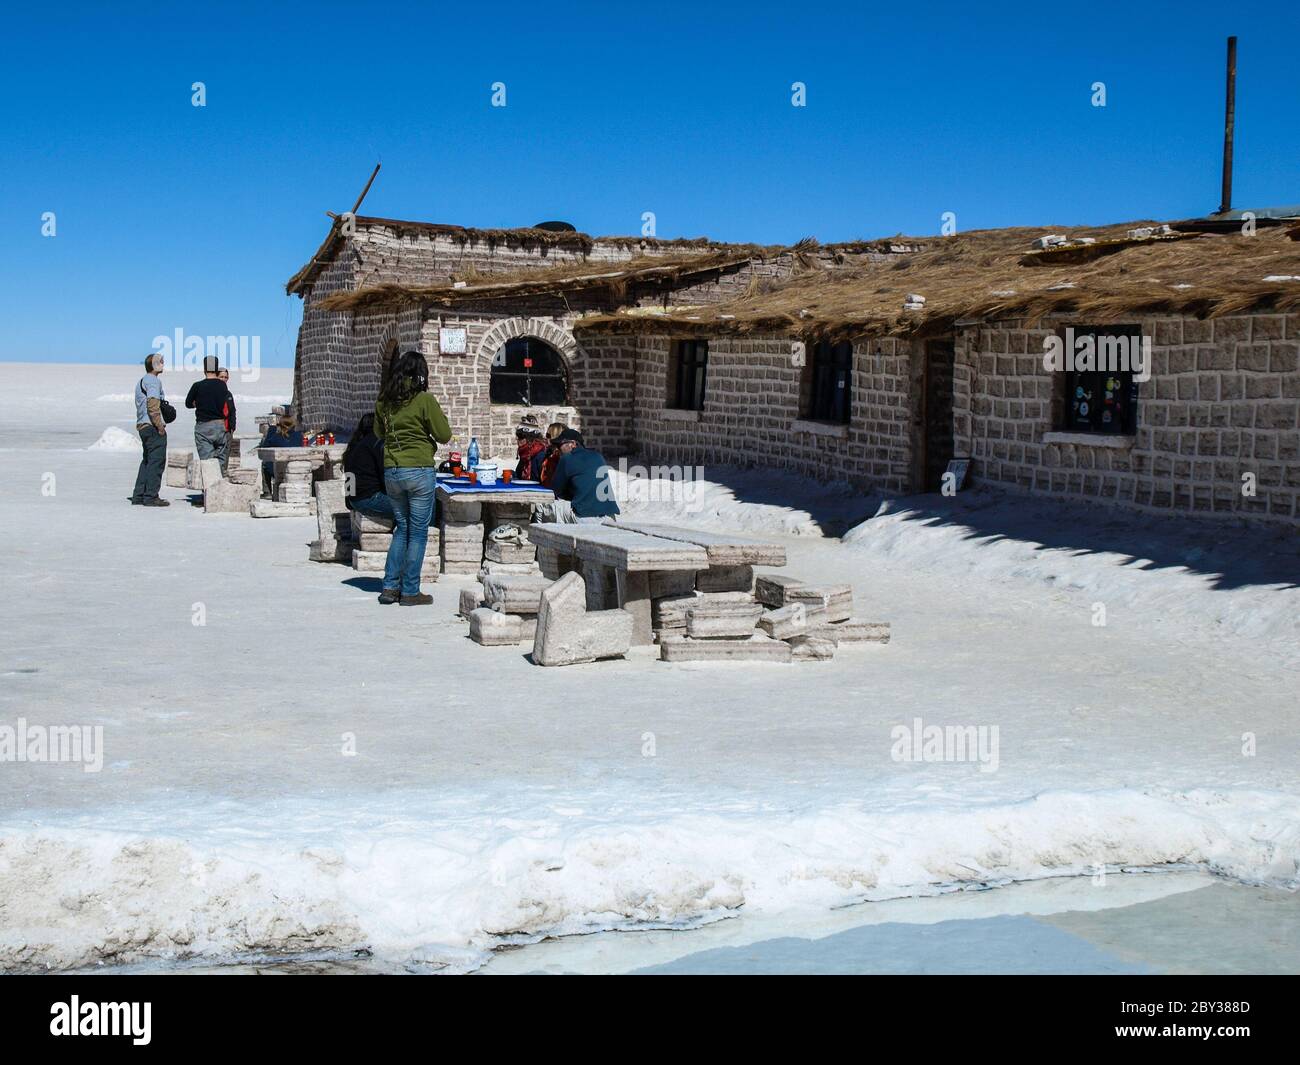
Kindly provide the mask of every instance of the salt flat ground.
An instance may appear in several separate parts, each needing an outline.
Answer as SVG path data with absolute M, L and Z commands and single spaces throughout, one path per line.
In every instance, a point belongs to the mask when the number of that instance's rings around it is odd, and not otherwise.
M 893 623 L 890 645 L 843 649 L 833 662 L 785 666 L 669 665 L 640 650 L 626 660 L 544 671 L 521 648 L 477 648 L 454 613 L 462 580 L 439 580 L 432 608 L 379 608 L 374 584 L 341 567 L 307 562 L 315 520 L 210 516 L 183 504 L 159 511 L 127 505 L 138 453 L 90 447 L 110 425 L 131 431 L 132 368 L 0 366 L 0 507 L 9 557 L 0 604 L 0 724 L 103 726 L 103 770 L 71 764 L 0 763 L 0 967 L 38 968 L 173 957 L 230 958 L 260 952 L 367 950 L 397 966 L 472 969 L 499 943 L 602 928 L 684 925 L 732 914 L 808 914 L 857 900 L 914 895 L 938 887 L 1181 863 L 1250 882 L 1295 888 L 1300 855 L 1299 574 L 1294 531 L 1182 524 L 1077 507 L 1055 509 L 977 491 L 953 502 L 865 500 L 786 477 L 710 469 L 698 491 L 653 500 L 633 484 L 630 512 L 705 527 L 737 527 L 784 537 L 795 576 L 853 582 L 860 616 Z M 897 761 L 892 729 L 922 724 L 998 727 L 998 764 Z M 235 385 L 246 424 L 288 391 L 288 371 L 265 371 L 261 382 Z M 840 540 L 816 534 L 876 514 Z M 171 429 L 178 444 L 192 445 L 183 419 Z

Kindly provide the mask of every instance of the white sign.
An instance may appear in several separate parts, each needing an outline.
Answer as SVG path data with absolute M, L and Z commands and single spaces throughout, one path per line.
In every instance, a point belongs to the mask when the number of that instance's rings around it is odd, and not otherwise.
M 441 327 L 439 331 L 439 346 L 441 354 L 460 355 L 467 355 L 467 329 L 463 327 Z

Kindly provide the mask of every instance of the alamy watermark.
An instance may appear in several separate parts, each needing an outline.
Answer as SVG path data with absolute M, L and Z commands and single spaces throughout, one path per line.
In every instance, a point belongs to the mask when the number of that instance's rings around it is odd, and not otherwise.
M 1044 338 L 1043 367 L 1050 372 L 1072 371 L 1076 372 L 1099 371 L 1111 373 L 1132 371 L 1134 382 L 1144 382 L 1150 380 L 1152 367 L 1151 340 L 1149 336 L 1076 334 L 1073 327 L 1066 327 L 1064 337 L 1053 335 Z
M 913 719 L 912 725 L 896 725 L 891 730 L 891 759 L 896 762 L 980 762 L 980 772 L 996 772 L 999 765 L 999 726 L 979 725 L 949 726 L 927 725 L 919 717 Z
M 215 356 L 221 366 L 233 374 L 238 373 L 245 382 L 255 382 L 260 378 L 261 360 L 261 336 L 188 335 L 178 326 L 171 335 L 160 335 L 153 338 L 152 351 L 164 357 L 165 369 L 172 372 L 182 371 L 201 372 L 205 356 Z
M 85 772 L 99 772 L 103 766 L 103 726 L 75 725 L 31 725 L 23 718 L 18 718 L 16 725 L 0 725 L 0 762 L 81 763 Z
M 629 462 L 621 457 L 616 466 L 611 465 L 604 467 L 609 476 L 598 483 L 597 495 L 603 502 L 612 499 L 621 504 L 629 502 L 683 504 L 689 509 L 702 501 L 705 485 L 703 465 L 656 465 L 646 466 Z

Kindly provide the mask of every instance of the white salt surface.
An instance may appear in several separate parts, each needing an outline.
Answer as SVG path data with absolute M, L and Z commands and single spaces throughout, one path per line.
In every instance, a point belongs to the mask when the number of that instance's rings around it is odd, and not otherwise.
M 30 367 L 0 364 L 0 502 L 9 553 L 0 603 L 0 724 L 103 726 L 103 771 L 46 763 L 0 763 L 0 969 L 35 969 L 164 958 L 228 959 L 254 953 L 373 951 L 389 967 L 473 969 L 495 945 L 568 932 L 706 922 L 739 913 L 780 924 L 863 899 L 921 895 L 949 886 L 1093 873 L 1097 866 L 1191 865 L 1226 877 L 1295 888 L 1300 857 L 1296 537 L 1223 525 L 1190 527 L 1079 507 L 1041 515 L 1034 505 L 975 492 L 941 511 L 932 498 L 887 504 L 773 475 L 708 470 L 707 511 L 653 499 L 629 508 L 640 517 L 785 534 L 793 576 L 852 581 L 862 617 L 893 622 L 891 644 L 843 649 L 831 663 L 754 667 L 659 663 L 647 650 L 620 661 L 546 671 L 530 665 L 524 648 L 477 648 L 454 616 L 462 581 L 440 580 L 430 609 L 379 608 L 375 582 L 306 559 L 314 519 L 216 519 L 174 500 L 166 511 L 129 507 L 136 453 L 89 449 L 106 423 L 102 397 L 134 386 L 134 368 Z M 927 724 L 999 727 L 998 771 L 970 762 L 895 762 L 891 730 L 920 718 Z M 288 389 L 289 371 L 263 371 L 263 389 Z M 881 511 L 841 542 L 823 534 Z M 192 447 L 191 429 L 177 420 L 173 446 Z

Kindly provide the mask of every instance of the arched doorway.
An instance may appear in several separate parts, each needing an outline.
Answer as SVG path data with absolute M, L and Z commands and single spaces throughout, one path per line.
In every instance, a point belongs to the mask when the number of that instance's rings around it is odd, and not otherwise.
M 506 341 L 496 351 L 491 362 L 489 397 L 491 403 L 524 406 L 564 406 L 568 404 L 569 388 L 568 369 L 558 351 L 547 342 L 533 336 L 519 336 Z

